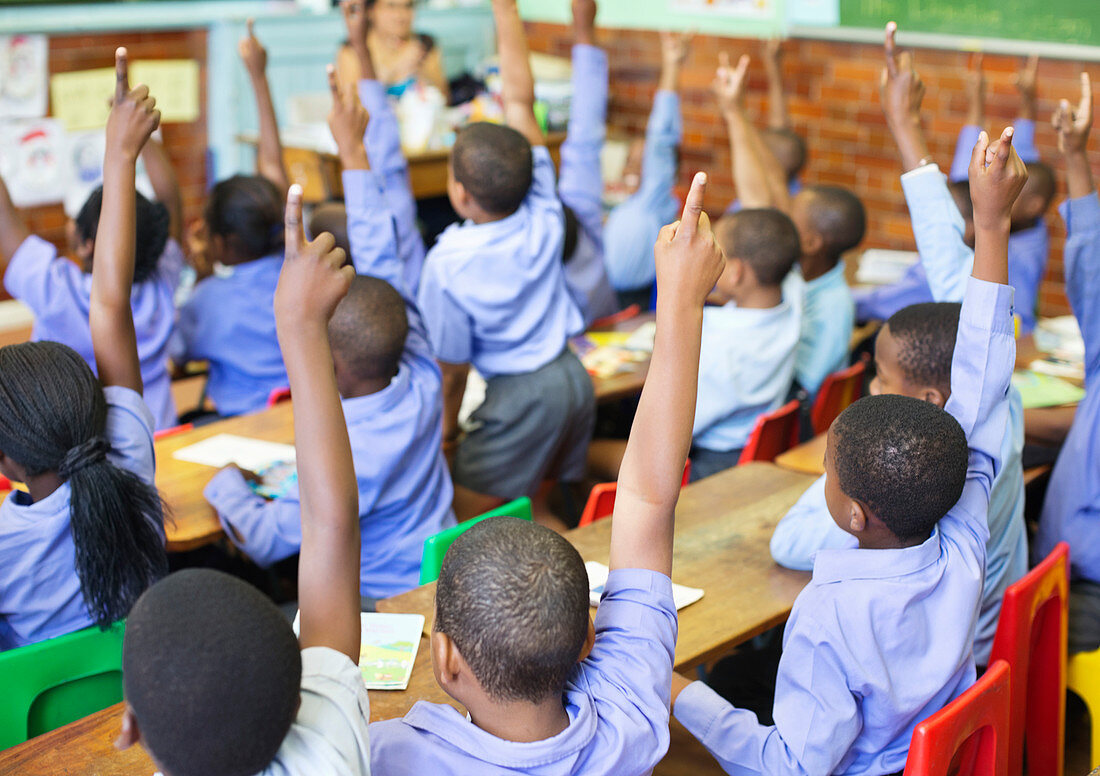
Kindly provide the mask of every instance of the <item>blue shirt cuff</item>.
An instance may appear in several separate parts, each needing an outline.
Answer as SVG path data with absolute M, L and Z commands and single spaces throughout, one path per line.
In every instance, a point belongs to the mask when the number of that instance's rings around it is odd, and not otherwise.
M 1002 334 L 1014 337 L 1015 329 L 1013 318 L 1013 308 L 1014 290 L 1011 286 L 994 283 L 970 277 L 967 286 L 965 300 L 960 313 L 960 324 L 966 324 L 982 329 L 988 329 L 991 333 Z
M 713 726 L 722 714 L 731 708 L 731 704 L 703 682 L 695 681 L 682 690 L 674 703 L 673 716 L 695 737 L 702 742 L 705 741 Z
M 202 492 L 207 502 L 213 506 L 224 528 L 230 528 L 232 523 L 226 518 L 233 510 L 230 505 L 243 498 L 248 499 L 254 495 L 249 485 L 239 470 L 234 467 L 227 467 L 216 473 L 207 484 Z

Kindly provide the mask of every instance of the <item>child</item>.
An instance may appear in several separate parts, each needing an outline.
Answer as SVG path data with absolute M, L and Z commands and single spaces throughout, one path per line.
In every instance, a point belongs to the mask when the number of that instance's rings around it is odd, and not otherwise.
M 1100 389 L 1097 382 L 1100 366 L 1100 208 L 1086 150 L 1093 117 L 1091 82 L 1087 73 L 1081 73 L 1081 100 L 1075 111 L 1064 99 L 1054 117 L 1060 151 L 1065 157 L 1069 199 L 1062 208 L 1068 234 L 1065 250 L 1065 287 L 1085 341 L 1086 396 L 1077 409 L 1073 424 L 1054 467 L 1041 515 L 1034 553 L 1036 562 L 1046 556 L 1060 540 L 1071 543 L 1071 583 L 1069 613 L 1069 648 L 1071 652 L 1090 651 L 1100 647 L 1100 536 L 1097 515 L 1100 505 L 1100 450 L 1096 450 L 1100 426 Z
M 75 218 L 67 223 L 66 229 L 73 255 L 79 260 L 80 266 L 59 256 L 55 246 L 29 233 L 24 221 L 14 207 L 4 183 L 0 178 L 0 267 L 7 292 L 27 305 L 35 316 L 33 339 L 58 341 L 72 348 L 95 370 L 93 350 L 87 323 L 91 284 L 91 270 L 103 195 L 101 187 L 92 193 Z M 159 202 L 136 195 L 136 256 L 131 304 L 138 338 L 145 401 L 153 413 L 157 429 L 172 427 L 177 421 L 168 366 L 168 348 L 175 324 L 174 296 L 185 261 L 179 243 L 182 219 L 180 194 L 174 172 L 160 143 L 151 140 L 144 150 L 144 161 Z
M 27 485 L 28 492 L 13 491 L 0 508 L 0 651 L 59 636 L 97 623 L 102 629 L 125 617 L 140 594 L 167 571 L 161 502 L 154 486 L 153 420 L 141 398 L 142 380 L 131 308 L 135 250 L 135 166 L 143 147 L 161 117 L 146 87 L 127 88 L 126 49 L 117 50 L 117 82 L 114 104 L 107 122 L 103 201 L 92 269 L 88 321 L 99 380 L 76 351 L 55 342 L 28 343 L 0 348 L 0 473 Z
M 693 480 L 701 479 L 736 465 L 758 416 L 776 409 L 784 403 L 794 380 L 795 356 L 801 329 L 798 309 L 784 296 L 783 281 L 800 255 L 797 229 L 787 216 L 775 209 L 752 209 L 725 216 L 717 223 L 716 236 L 727 261 L 716 290 L 731 301 L 721 307 L 708 306 L 704 312 L 703 343 L 691 457 Z
M 972 644 L 984 571 L 989 491 L 1000 457 L 1014 349 L 1010 288 L 1007 283 L 1008 215 L 1026 177 L 1026 168 L 1011 149 L 1011 129 L 992 145 L 983 132 L 973 154 L 971 172 L 977 241 L 974 271 L 962 306 L 947 412 L 926 401 L 884 394 L 859 400 L 841 414 L 830 429 L 826 458 L 826 500 L 835 522 L 858 539 L 859 548 L 818 552 L 812 581 L 796 601 L 784 633 L 784 649 L 776 682 L 775 727 L 762 727 L 750 713 L 735 709 L 699 682 L 674 677 L 674 715 L 714 754 L 727 772 L 886 774 L 903 770 L 914 725 L 958 696 L 975 678 Z
M 698 370 L 703 301 L 722 270 L 722 259 L 702 209 L 705 175 L 696 175 L 681 222 L 663 229 L 655 248 L 659 287 L 656 343 L 621 472 L 612 525 L 609 579 L 593 625 L 588 618 L 588 583 L 582 558 L 564 538 L 543 527 L 510 518 L 484 520 L 457 539 L 445 558 L 436 590 L 436 613 L 431 641 L 434 670 L 442 688 L 469 711 L 469 717 L 446 705 L 419 703 L 402 719 L 376 723 L 371 727 L 372 765 L 375 775 L 435 773 L 522 774 L 648 774 L 668 749 L 668 692 L 676 635 L 676 613 L 670 586 L 674 510 L 689 444 Z
M 302 542 L 299 569 L 300 634 L 297 640 L 282 613 L 254 588 L 230 576 L 210 570 L 189 570 L 173 574 L 142 595 L 127 622 L 122 665 L 126 705 L 117 746 L 124 749 L 140 740 L 165 776 L 313 773 L 369 774 L 369 701 L 357 663 L 360 651 L 359 530 L 355 474 L 329 347 L 328 323 L 355 275 L 329 234 L 305 244 L 302 234 L 301 187 L 293 186 L 286 207 L 286 254 L 275 299 L 278 332 L 294 397 L 294 425 L 302 500 Z
M 199 282 L 179 313 L 178 336 L 172 347 L 172 358 L 178 365 L 190 360 L 208 360 L 210 373 L 206 390 L 219 415 L 228 416 L 263 409 L 272 391 L 286 386 L 287 378 L 277 341 L 272 301 L 283 258 L 283 242 L 279 231 L 287 182 L 273 109 L 265 73 L 266 52 L 254 36 L 250 20 L 248 36 L 241 41 L 241 54 L 252 81 L 260 115 L 260 143 L 257 176 L 234 176 L 213 186 L 204 211 L 203 227 L 205 250 L 199 263 L 222 268 Z
M 369 133 L 367 115 L 354 91 L 341 96 L 332 73 L 333 110 L 328 120 L 339 149 L 348 214 L 348 230 L 357 277 L 329 323 L 330 341 L 356 470 L 362 546 L 360 558 L 360 590 L 363 597 L 378 599 L 405 591 L 417 585 L 424 540 L 455 523 L 451 507 L 453 489 L 442 451 L 441 378 L 427 342 L 420 316 L 408 291 L 401 293 L 403 268 L 397 255 L 393 218 L 376 174 L 369 168 L 363 137 Z M 297 487 L 271 502 L 255 494 L 239 470 L 231 466 L 215 476 L 203 491 L 235 543 L 262 567 L 298 553 L 301 543 L 301 503 Z
M 640 184 L 631 196 L 610 211 L 604 229 L 606 271 L 623 307 L 638 303 L 643 309 L 649 309 L 655 275 L 652 247 L 661 226 L 675 220 L 681 204 L 671 191 L 676 181 L 682 126 L 679 97 L 680 73 L 688 54 L 691 35 L 661 32 L 662 65 L 652 109 L 648 120 L 641 163 Z
M 459 440 L 458 414 L 471 362 L 487 380 L 486 400 L 471 418 L 477 427 L 457 444 L 453 467 L 456 490 L 455 512 L 460 520 L 481 513 L 505 500 L 534 493 L 543 479 L 556 478 L 567 484 L 579 482 L 584 475 L 586 450 L 594 426 L 594 395 L 591 379 L 566 342 L 583 328 L 583 318 L 569 294 L 562 266 L 564 226 L 561 203 L 555 190 L 553 166 L 533 110 L 534 91 L 523 27 L 513 0 L 494 0 L 501 64 L 504 114 L 511 127 L 477 123 L 461 131 L 450 156 L 448 188 L 450 201 L 465 222 L 448 227 L 428 254 L 417 300 L 444 377 L 444 442 Z

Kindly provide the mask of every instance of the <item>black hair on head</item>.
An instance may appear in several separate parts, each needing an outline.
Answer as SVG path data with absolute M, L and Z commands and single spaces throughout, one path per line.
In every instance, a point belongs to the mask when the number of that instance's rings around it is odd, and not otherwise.
M 973 219 L 973 207 L 968 180 L 951 182 L 949 185 L 950 192 L 955 203 L 965 221 L 969 221 Z
M 310 214 L 308 224 L 308 233 L 315 238 L 323 233 L 328 233 L 334 236 L 336 246 L 343 249 L 350 261 L 351 249 L 347 229 L 347 215 L 345 203 L 336 201 L 332 201 L 319 204 L 313 208 Z
M 807 149 L 805 141 L 800 135 L 789 128 L 767 128 L 762 133 L 762 139 L 770 151 L 776 156 L 786 173 L 788 181 L 794 179 L 801 171 L 805 165 L 807 154 Z
M 107 405 L 102 387 L 84 360 L 72 349 L 56 342 L 44 341 L 0 347 L 0 448 L 7 457 L 25 468 L 28 477 L 55 471 L 70 485 L 70 528 L 75 550 L 76 569 L 85 604 L 93 620 L 103 629 L 127 615 L 140 594 L 167 572 L 167 560 L 160 531 L 165 516 L 157 489 L 130 472 L 114 465 L 107 457 L 110 446 L 106 438 Z
M 904 396 L 885 394 L 865 397 L 852 404 L 839 416 L 832 427 L 834 463 L 841 490 L 873 513 L 902 541 L 924 540 L 960 498 L 965 483 L 968 461 L 968 446 L 965 434 L 954 417 L 930 402 Z
M 237 175 L 217 183 L 210 192 L 204 213 L 204 217 L 211 236 L 222 236 L 239 261 L 248 261 L 261 258 L 282 249 L 284 242 L 284 204 L 276 186 L 270 180 L 258 175 Z
M 516 211 L 526 197 L 532 182 L 532 149 L 527 139 L 516 130 L 506 126 L 477 121 L 465 127 L 458 135 L 451 154 L 451 164 L 454 177 L 483 209 L 492 215 L 507 216 Z
M 1026 163 L 1028 178 L 1025 184 L 1022 196 L 1034 195 L 1040 197 L 1043 203 L 1044 212 L 1056 193 L 1056 179 L 1053 167 L 1039 160 Z
M 145 746 L 171 776 L 252 776 L 269 765 L 286 737 L 298 709 L 302 668 L 298 642 L 286 618 L 272 602 L 252 586 L 225 573 L 207 569 L 188 569 L 172 574 L 149 589 L 135 605 L 125 628 L 122 663 L 125 698 L 134 711 Z
M 579 240 L 579 222 L 574 211 L 568 206 L 563 203 L 564 225 L 563 260 L 563 264 L 569 264 L 574 257 Z
M 479 522 L 455 540 L 444 558 L 436 590 L 436 629 L 451 638 L 487 694 L 498 700 L 540 702 L 560 692 L 576 663 L 587 634 L 589 601 L 587 573 L 579 553 L 567 540 L 548 528 L 512 517 L 493 517 Z
M 758 282 L 764 286 L 780 286 L 801 254 L 799 235 L 793 221 L 785 214 L 778 210 L 769 208 L 743 210 L 720 218 L 716 227 L 718 242 L 727 257 L 740 259 L 750 267 Z
M 405 303 L 399 293 L 386 281 L 378 278 L 361 275 L 354 277 L 347 295 L 339 303 L 329 324 L 329 338 L 334 354 L 356 379 L 366 380 L 391 377 L 396 374 L 408 333 L 408 321 Z
M 961 308 L 959 303 L 934 302 L 910 305 L 898 311 L 887 322 L 891 336 L 898 342 L 899 364 L 906 380 L 917 385 L 926 385 L 936 387 L 946 396 L 950 394 L 951 380 L 951 368 Z
M 168 239 L 170 220 L 168 211 L 161 203 L 148 200 L 140 192 L 136 192 L 136 230 L 135 261 L 133 282 L 137 284 L 149 279 L 155 271 Z M 102 205 L 102 185 L 91 193 L 74 220 L 81 240 L 96 240 Z
M 837 260 L 846 252 L 857 246 L 863 239 L 866 227 L 866 214 L 863 204 L 855 194 L 846 189 L 835 186 L 814 185 L 806 188 L 812 193 L 808 213 L 815 229 L 821 236 L 830 255 Z

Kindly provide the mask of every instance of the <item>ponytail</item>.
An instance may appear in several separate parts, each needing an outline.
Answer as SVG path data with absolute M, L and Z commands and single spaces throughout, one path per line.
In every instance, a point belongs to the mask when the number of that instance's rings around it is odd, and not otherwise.
M 158 526 L 163 525 L 164 509 L 157 490 L 131 472 L 117 467 L 106 458 L 111 446 L 105 436 L 107 408 L 103 390 L 87 364 L 72 349 L 51 341 L 0 347 L 0 451 L 25 468 L 29 477 L 53 470 L 70 485 L 70 527 L 75 549 L 75 564 L 86 606 L 95 623 L 104 628 L 124 617 L 144 590 L 167 573 L 167 559 Z

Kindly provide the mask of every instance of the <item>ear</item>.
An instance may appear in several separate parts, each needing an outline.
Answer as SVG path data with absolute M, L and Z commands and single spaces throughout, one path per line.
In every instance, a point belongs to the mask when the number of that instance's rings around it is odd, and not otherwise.
M 90 239 L 84 239 L 78 243 L 76 248 L 77 258 L 83 263 L 91 262 L 94 252 L 94 241 Z
M 940 389 L 933 387 L 925 387 L 921 393 L 921 399 L 925 401 L 933 404 L 942 409 L 945 407 L 947 397 Z
M 744 278 L 744 264 L 738 258 L 727 257 L 723 270 L 715 287 L 727 297 L 731 297 L 736 290 L 741 284 Z
M 578 663 L 586 659 L 589 655 L 594 647 L 595 633 L 594 624 L 590 614 L 587 621 L 587 627 L 585 639 L 577 659 Z
M 461 657 L 452 639 L 447 635 L 434 629 L 430 637 L 434 669 L 439 686 L 450 694 L 458 680 L 465 662 Z
M 140 731 L 136 717 L 133 712 L 132 707 L 127 703 L 125 706 L 121 720 L 121 728 L 119 736 L 116 739 L 114 745 L 117 750 L 125 750 L 137 743 L 141 740 Z
M 1046 203 L 1043 197 L 1036 193 L 1031 193 L 1024 198 L 1023 207 L 1027 220 L 1031 220 L 1036 219 L 1043 215 L 1046 208 Z
M 821 234 L 817 230 L 808 230 L 800 233 L 801 247 L 803 255 L 812 256 L 819 254 L 823 251 L 825 242 Z
M 868 521 L 868 514 L 862 505 L 854 499 L 850 499 L 848 507 L 849 513 L 849 529 L 854 534 L 858 534 L 866 529 Z

